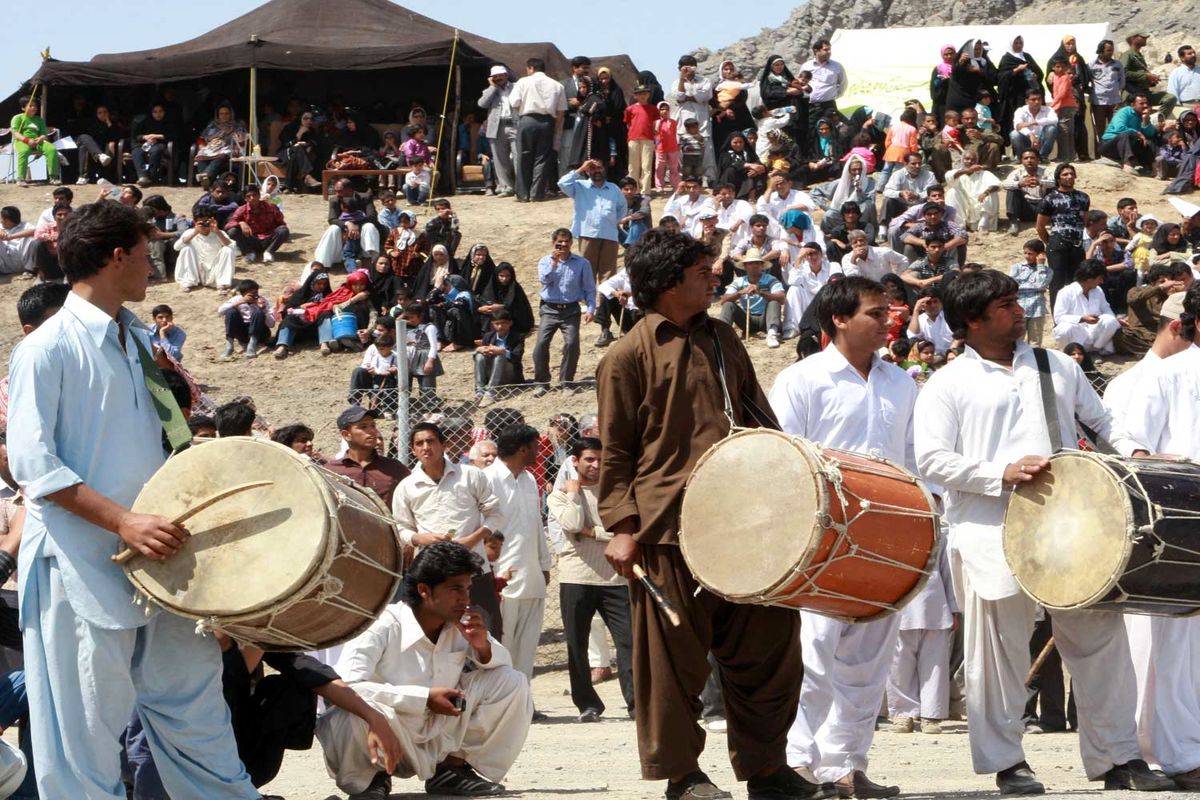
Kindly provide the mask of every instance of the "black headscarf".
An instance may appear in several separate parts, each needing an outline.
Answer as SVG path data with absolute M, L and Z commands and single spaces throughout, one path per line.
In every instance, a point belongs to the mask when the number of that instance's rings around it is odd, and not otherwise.
M 638 72 L 637 76 L 639 84 L 644 86 L 651 90 L 650 104 L 656 106 L 665 99 L 663 88 L 652 71 L 644 70 Z
M 1005 137 L 1011 131 L 1013 116 L 1016 110 L 1025 104 L 1025 94 L 1031 88 L 1040 88 L 1045 76 L 1037 61 L 1023 49 L 1021 53 L 1023 59 L 1009 50 L 1001 59 L 998 69 L 998 86 L 996 106 L 993 110 L 993 116 Z M 1021 64 L 1027 64 L 1030 70 L 1017 73 L 1013 71 Z
M 768 57 L 759 80 L 761 102 L 769 109 L 781 108 L 791 104 L 791 98 L 786 92 L 794 77 L 781 55 L 773 54 Z M 784 69 L 778 76 L 771 71 L 771 65 L 777 60 L 784 61 Z
M 486 245 L 479 243 L 471 246 L 462 264 L 462 271 L 468 276 L 469 284 L 469 289 L 475 297 L 480 297 L 487 288 L 493 283 L 496 266 Z M 483 265 L 478 268 L 474 266 L 473 256 L 479 247 L 487 250 L 488 254 Z
M 991 63 L 986 53 L 979 57 L 974 56 L 974 49 L 978 39 L 970 39 L 957 51 L 952 68 L 946 102 L 946 108 L 958 111 L 967 108 L 974 108 L 982 88 L 992 89 L 996 80 L 996 69 Z M 964 54 L 968 54 L 968 60 L 963 64 L 961 60 Z
M 761 163 L 754 149 L 746 142 L 741 152 L 733 150 L 731 144 L 734 138 L 742 138 L 745 143 L 746 137 L 742 131 L 734 131 L 727 136 L 717 156 L 718 173 L 722 173 L 732 166 L 737 166 L 747 163 Z
M 503 271 L 512 272 L 513 280 L 505 287 L 497 280 L 493 280 L 490 286 L 485 288 L 479 300 L 480 305 L 500 304 L 504 306 L 513 317 L 513 330 L 523 335 L 528 333 L 534 328 L 534 316 L 527 295 L 520 285 L 514 267 L 507 262 L 500 262 L 494 271 L 497 276 Z
M 1178 252 L 1187 253 L 1188 249 L 1188 244 L 1182 235 L 1178 243 L 1173 245 L 1168 241 L 1167 236 L 1174 230 L 1178 230 L 1182 232 L 1180 224 L 1174 223 L 1164 223 L 1158 227 L 1153 238 L 1151 247 L 1156 254 L 1163 254 L 1169 252 Z
M 382 274 L 377 271 L 373 263 L 368 270 L 369 279 L 368 288 L 370 303 L 374 310 L 386 312 L 395 304 L 395 299 L 399 290 L 403 285 L 403 281 L 393 273 L 389 264 L 389 269 Z

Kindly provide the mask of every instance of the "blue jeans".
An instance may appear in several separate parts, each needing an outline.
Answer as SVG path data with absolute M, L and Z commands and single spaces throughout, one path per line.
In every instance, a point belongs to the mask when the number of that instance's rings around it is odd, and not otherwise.
M 360 240 L 347 238 L 343 240 L 342 253 L 342 261 L 347 274 L 354 271 L 358 268 L 357 263 L 357 259 L 361 252 Z
M 328 342 L 333 340 L 332 327 L 332 318 L 328 317 L 318 323 L 317 328 L 318 342 L 323 343 Z M 286 346 L 292 348 L 297 333 L 296 329 L 283 325 L 280 328 L 276 344 Z
M 1048 161 L 1058 136 L 1058 125 L 1046 125 L 1037 132 L 1040 140 L 1039 147 L 1039 154 L 1042 161 Z M 1015 156 L 1019 157 L 1022 151 L 1031 147 L 1032 143 L 1030 137 L 1014 129 L 1010 134 L 1010 140 Z
M 7 728 L 19 722 L 21 723 L 18 735 L 18 744 L 26 759 L 27 769 L 25 777 L 17 792 L 10 796 L 14 800 L 38 800 L 32 749 L 28 728 L 28 703 L 25 686 L 25 671 L 18 670 L 0 678 L 0 727 Z
M 641 220 L 633 220 L 628 225 L 627 229 L 618 227 L 618 240 L 621 245 L 628 247 L 635 245 L 645 233 L 648 229 L 646 222 Z
M 404 184 L 404 193 L 410 205 L 419 205 L 423 204 L 428 200 L 429 194 L 429 188 L 423 185 L 415 186 Z
M 140 716 L 134 710 L 126 734 L 125 746 L 130 772 L 133 778 L 134 785 L 133 800 L 170 800 L 166 790 L 162 783 L 149 746 Z

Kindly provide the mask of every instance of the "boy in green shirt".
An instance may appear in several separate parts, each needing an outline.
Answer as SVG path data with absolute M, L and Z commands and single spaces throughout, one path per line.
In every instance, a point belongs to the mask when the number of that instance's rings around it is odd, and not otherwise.
M 50 131 L 45 122 L 39 115 L 40 108 L 38 100 L 26 97 L 21 100 L 25 111 L 14 116 L 10 124 L 16 156 L 18 182 L 25 186 L 28 174 L 28 164 L 31 152 L 38 152 L 46 158 L 47 174 L 52 184 L 59 183 L 58 157 L 57 150 L 50 140 Z

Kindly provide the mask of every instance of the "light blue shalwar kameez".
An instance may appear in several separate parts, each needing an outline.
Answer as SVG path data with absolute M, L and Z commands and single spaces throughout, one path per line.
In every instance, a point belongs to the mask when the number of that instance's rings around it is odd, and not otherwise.
M 61 310 L 20 343 L 13 353 L 10 369 L 9 444 L 12 472 L 27 494 L 28 514 L 19 560 L 21 618 L 33 747 L 41 797 L 95 800 L 125 800 L 120 771 L 120 737 L 135 706 L 141 716 L 165 786 L 175 800 L 252 799 L 259 797 L 240 761 L 221 689 L 222 660 L 214 639 L 195 635 L 192 622 L 164 612 L 148 616 L 134 601 L 134 589 L 112 559 L 121 540 L 47 500 L 48 495 L 81 482 L 126 508 L 131 505 L 142 486 L 163 462 L 162 430 L 130 335 L 149 347 L 149 330 L 124 308 L 117 319 L 126 333 L 128 350 L 120 344 L 118 322 L 73 292 Z

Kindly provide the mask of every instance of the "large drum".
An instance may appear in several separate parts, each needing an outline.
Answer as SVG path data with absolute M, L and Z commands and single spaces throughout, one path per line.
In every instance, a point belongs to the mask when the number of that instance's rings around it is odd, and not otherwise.
M 683 556 L 700 585 L 732 602 L 789 606 L 856 622 L 875 619 L 898 611 L 919 591 L 936 565 L 939 551 L 938 524 L 933 500 L 919 479 L 887 460 L 831 449 L 774 430 L 741 431 L 717 443 L 702 456 L 687 484 L 681 512 L 680 541 Z
M 375 493 L 327 471 L 281 444 L 239 436 L 197 445 L 172 458 L 150 479 L 132 506 L 134 511 L 174 518 L 221 491 L 254 479 L 274 482 L 239 493 L 212 504 L 183 523 L 190 536 L 178 553 L 163 562 L 136 557 L 125 566 L 130 581 L 157 605 L 268 651 L 308 651 L 343 643 L 367 628 L 392 600 L 401 576 L 401 543 L 388 509 Z
M 1003 539 L 1005 557 L 1020 586 L 1035 600 L 1052 609 L 1090 609 L 1177 616 L 1200 612 L 1200 464 L 1185 460 L 1153 458 L 1127 459 L 1073 450 L 1050 457 L 1050 467 L 1013 492 L 1006 514 Z

